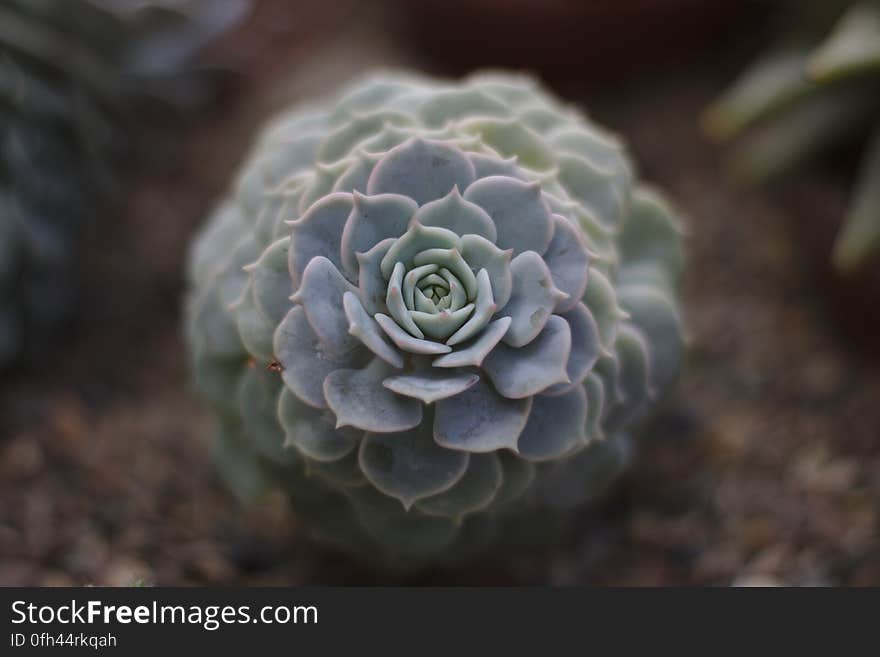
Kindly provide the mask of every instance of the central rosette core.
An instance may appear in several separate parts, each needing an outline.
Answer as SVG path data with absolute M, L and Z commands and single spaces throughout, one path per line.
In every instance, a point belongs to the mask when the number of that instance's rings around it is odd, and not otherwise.
M 460 237 L 452 231 L 437 227 L 426 227 L 414 221 L 409 229 L 391 246 L 381 262 L 382 272 L 387 281 L 385 303 L 394 326 L 387 321 L 379 321 L 383 328 L 391 335 L 400 329 L 416 340 L 404 342 L 414 347 L 411 351 L 420 352 L 419 346 L 422 341 L 438 342 L 451 347 L 475 336 L 486 326 L 495 310 L 491 281 L 487 271 L 482 269 L 475 273 L 462 254 Z
M 476 277 L 456 249 L 430 249 L 417 253 L 413 258 L 413 268 L 408 270 L 403 262 L 396 262 L 387 290 L 386 304 L 394 319 L 414 337 L 445 341 L 455 334 L 473 314 L 477 290 Z

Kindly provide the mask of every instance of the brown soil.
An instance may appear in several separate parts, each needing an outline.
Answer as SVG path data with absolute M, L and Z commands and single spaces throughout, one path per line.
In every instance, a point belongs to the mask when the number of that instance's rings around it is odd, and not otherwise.
M 722 181 L 714 155 L 693 130 L 697 112 L 725 80 L 715 72 L 692 70 L 668 71 L 660 78 L 610 86 L 600 95 L 567 88 L 566 96 L 589 104 L 598 119 L 627 135 L 648 179 L 665 186 L 688 218 L 690 265 L 683 295 L 690 335 L 690 354 L 680 385 L 652 426 L 631 467 L 602 504 L 578 516 L 571 540 L 542 554 L 501 565 L 478 564 L 451 572 L 427 572 L 404 583 L 517 584 L 724 585 L 734 583 L 880 585 L 880 373 L 868 342 L 858 347 L 813 249 L 803 248 L 793 205 L 772 194 L 734 191 Z M 186 353 L 179 326 L 186 242 L 227 182 L 254 129 L 281 97 L 305 93 L 366 62 L 401 60 L 386 44 L 360 46 L 350 39 L 333 46 L 290 79 L 246 86 L 239 102 L 190 128 L 180 155 L 161 170 L 140 179 L 116 218 L 89 245 L 87 288 L 80 319 L 40 370 L 4 383 L 0 399 L 0 585 L 101 584 L 361 584 L 389 581 L 306 540 L 281 499 L 272 497 L 254 509 L 242 509 L 215 477 L 208 455 L 209 417 L 189 390 Z M 822 176 L 803 183 L 831 207 L 839 207 L 843 189 Z

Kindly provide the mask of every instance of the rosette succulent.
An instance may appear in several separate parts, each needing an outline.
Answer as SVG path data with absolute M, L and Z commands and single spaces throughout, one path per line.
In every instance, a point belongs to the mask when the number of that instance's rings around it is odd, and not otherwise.
M 847 143 L 864 143 L 866 154 L 853 199 L 833 251 L 834 264 L 841 271 L 855 270 L 867 263 L 880 249 L 880 64 L 880 2 L 873 0 L 854 2 L 835 0 L 818 4 L 801 3 L 791 9 L 792 15 L 805 14 L 804 35 L 796 29 L 790 29 L 785 43 L 750 67 L 731 88 L 708 109 L 704 119 L 704 129 L 709 136 L 720 141 L 744 136 L 732 159 L 734 173 L 746 181 L 760 183 L 789 171 L 800 163 Z M 812 35 L 817 25 L 824 26 L 819 36 Z
M 177 106 L 202 99 L 210 83 L 193 56 L 213 36 L 242 19 L 247 5 L 241 0 L 150 0 L 0 0 L 0 368 L 19 355 L 25 335 L 52 325 L 72 307 L 77 241 L 121 186 L 120 168 L 135 153 L 145 104 Z M 33 342 L 46 344 L 42 336 Z
M 674 293 L 683 258 L 678 222 L 660 195 L 635 182 L 632 165 L 620 143 L 572 108 L 561 105 L 527 77 L 480 73 L 459 84 L 387 72 L 363 78 L 327 104 L 291 109 L 265 130 L 229 196 L 216 210 L 192 249 L 188 331 L 198 389 L 216 410 L 219 426 L 217 450 L 221 470 L 245 498 L 273 485 L 290 492 L 295 509 L 321 535 L 364 553 L 418 562 L 467 554 L 512 530 L 519 518 L 548 518 L 599 493 L 624 462 L 627 428 L 674 379 L 681 352 L 680 321 Z

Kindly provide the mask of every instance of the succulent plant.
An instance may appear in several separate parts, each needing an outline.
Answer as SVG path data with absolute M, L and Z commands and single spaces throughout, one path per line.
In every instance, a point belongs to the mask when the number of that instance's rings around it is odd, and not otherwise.
M 208 83 L 192 56 L 207 40 L 242 17 L 246 4 L 221 0 L 132 2 L 127 0 L 0 0 L 0 239 L 0 367 L 18 355 L 23 336 L 32 328 L 49 325 L 64 315 L 72 300 L 72 272 L 78 237 L 119 186 L 121 162 L 135 151 L 137 119 L 145 103 L 167 102 L 176 105 L 196 101 Z
M 323 106 L 296 107 L 273 121 L 259 138 L 230 195 L 216 210 L 191 250 L 188 331 L 197 388 L 215 409 L 219 428 L 216 449 L 220 470 L 245 499 L 269 487 L 281 487 L 317 534 L 364 554 L 407 563 L 464 556 L 511 531 L 523 517 L 546 519 L 597 495 L 624 463 L 629 427 L 673 381 L 682 349 L 675 290 L 683 259 L 679 224 L 662 197 L 637 182 L 622 144 L 574 109 L 560 104 L 529 78 L 504 74 L 477 74 L 458 84 L 401 73 L 380 73 L 362 78 Z
M 746 133 L 732 160 L 733 173 L 748 182 L 762 182 L 790 170 L 797 164 L 842 144 L 856 140 L 866 143 L 866 155 L 853 200 L 833 250 L 833 262 L 840 271 L 854 270 L 864 265 L 880 248 L 880 123 L 877 119 L 880 108 L 880 2 L 870 0 L 853 3 L 835 2 L 801 9 L 824 10 L 811 17 L 810 24 L 821 18 L 837 21 L 830 33 L 816 39 L 799 34 L 748 69 L 733 86 L 707 110 L 704 120 L 705 132 L 718 141 L 728 140 Z M 846 4 L 848 8 L 840 17 L 840 6 Z

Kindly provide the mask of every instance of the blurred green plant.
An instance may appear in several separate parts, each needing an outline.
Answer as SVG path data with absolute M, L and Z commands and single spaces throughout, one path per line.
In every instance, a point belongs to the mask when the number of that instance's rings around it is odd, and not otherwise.
M 833 249 L 833 262 L 838 271 L 849 272 L 860 268 L 880 251 L 880 2 L 873 0 L 862 2 L 803 3 L 804 28 L 782 45 L 750 67 L 704 114 L 702 125 L 705 134 L 717 142 L 740 138 L 729 160 L 731 173 L 737 180 L 750 184 L 760 184 L 789 171 L 802 162 L 823 154 L 845 143 L 864 141 L 866 153 L 848 212 Z M 815 35 L 815 26 L 834 26 L 819 36 Z
M 213 82 L 194 55 L 213 38 L 242 19 L 251 0 L 149 0 L 0 0 L 0 368 L 19 354 L 25 337 L 33 329 L 55 325 L 72 308 L 77 243 L 83 232 L 121 188 L 126 162 L 149 143 L 143 126 L 147 108 L 190 106 L 207 97 Z

